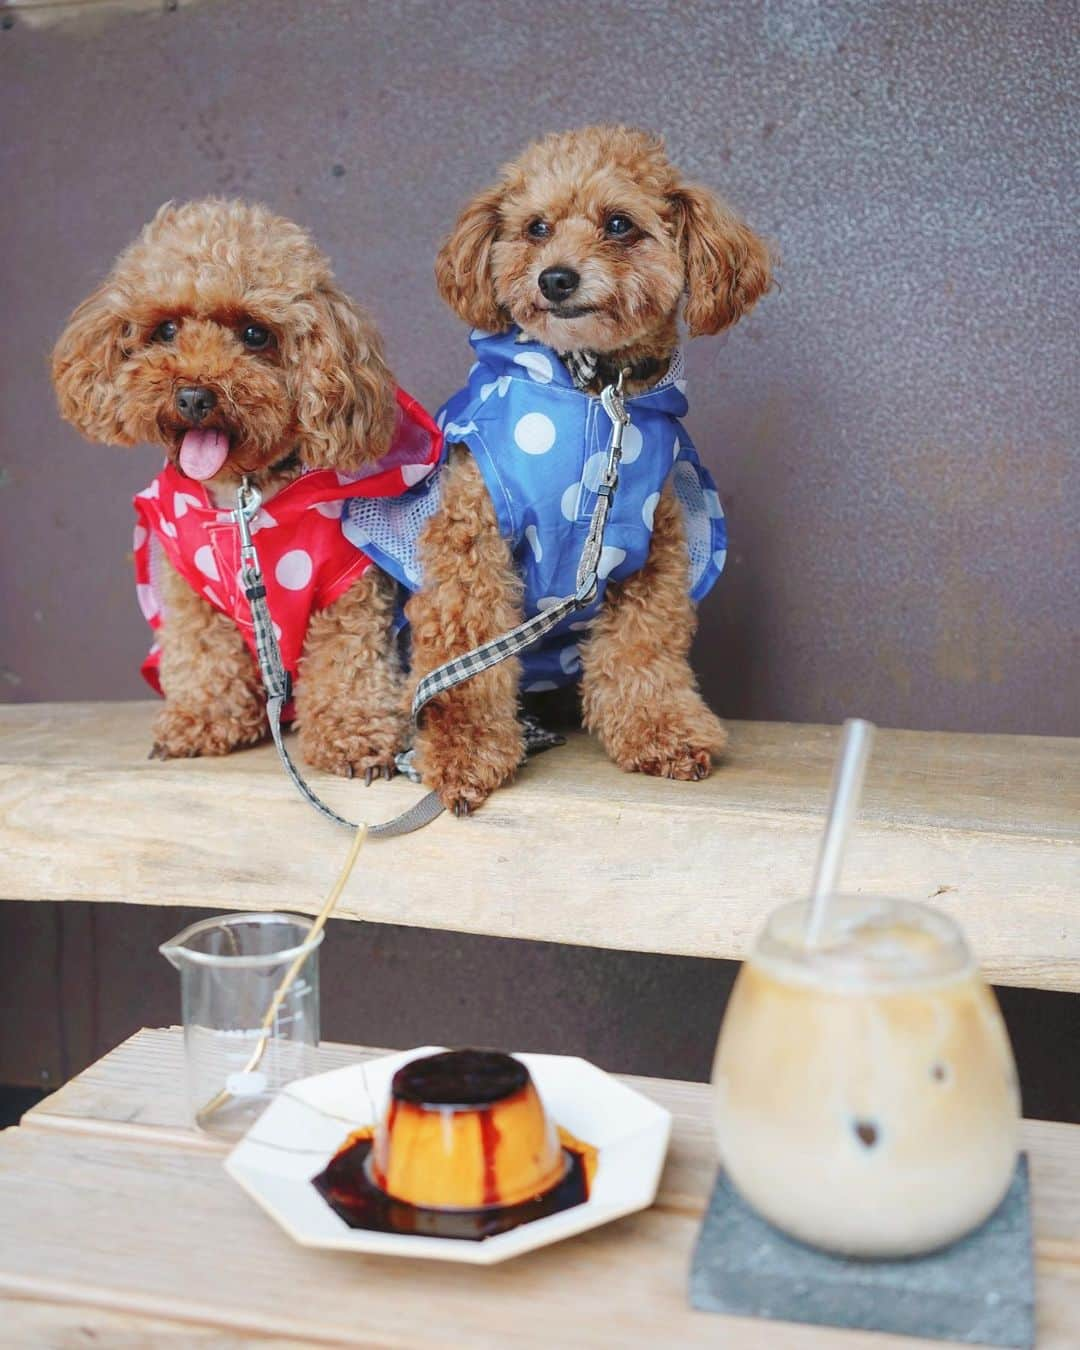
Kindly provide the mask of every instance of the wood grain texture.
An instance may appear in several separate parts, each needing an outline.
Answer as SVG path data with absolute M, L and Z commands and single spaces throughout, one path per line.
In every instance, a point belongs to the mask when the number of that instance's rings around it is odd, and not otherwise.
M 76 1302 L 41 1301 L 20 1296 L 2 1300 L 4 1344 L 22 1350 L 71 1350 L 90 1345 L 104 1345 L 110 1350 L 185 1350 L 189 1346 L 209 1346 L 216 1350 L 243 1350 L 256 1344 L 275 1350 L 302 1350 L 312 1344 L 311 1340 L 276 1336 L 269 1333 L 254 1335 L 225 1331 L 223 1327 L 128 1313 Z
M 205 0 L 0 0 L 0 12 L 7 10 L 16 15 L 19 23 L 30 28 L 41 28 L 60 23 L 80 22 L 85 30 L 90 25 L 97 27 L 107 20 L 137 14 L 165 14 L 200 3 Z
M 211 1140 L 184 1148 L 183 1109 L 179 1098 L 180 1032 L 143 1031 L 25 1117 L 22 1127 L 0 1135 L 0 1322 L 19 1345 L 79 1345 L 94 1336 L 113 1346 L 215 1342 L 240 1346 L 261 1340 L 377 1346 L 571 1346 L 731 1345 L 748 1350 L 862 1350 L 900 1350 L 926 1343 L 907 1338 L 717 1317 L 689 1310 L 686 1296 L 688 1261 L 715 1168 L 706 1086 L 657 1080 L 627 1079 L 675 1113 L 672 1144 L 657 1203 L 651 1210 L 498 1267 L 483 1269 L 307 1250 L 293 1244 L 220 1171 L 221 1146 Z M 1080 1127 L 1026 1121 L 1023 1140 L 1031 1155 L 1038 1280 L 1039 1346 L 1049 1350 L 1074 1346 L 1080 1337 Z M 326 1046 L 326 1068 L 372 1054 L 355 1047 Z
M 818 844 L 838 731 L 813 725 L 733 723 L 731 759 L 703 784 L 686 784 L 622 774 L 583 734 L 532 761 L 471 820 L 440 819 L 418 834 L 369 846 L 338 911 L 340 917 L 661 953 L 741 959 L 770 908 L 805 891 Z M 16 705 L 0 709 L 0 895 L 22 899 L 77 899 L 205 906 L 216 909 L 317 909 L 347 845 L 345 832 L 319 818 L 294 794 L 268 745 L 221 759 L 162 763 L 146 760 L 154 704 Z M 878 736 L 863 809 L 845 872 L 847 888 L 933 901 L 962 922 L 992 981 L 1080 991 L 1080 935 L 1075 898 L 1080 887 L 1080 740 L 884 731 Z M 416 799 L 421 789 L 402 781 L 370 787 L 313 773 L 317 788 L 338 810 L 373 821 L 386 819 Z

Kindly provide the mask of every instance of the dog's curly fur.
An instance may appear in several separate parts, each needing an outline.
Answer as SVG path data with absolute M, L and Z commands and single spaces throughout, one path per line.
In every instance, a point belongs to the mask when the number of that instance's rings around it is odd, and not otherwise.
M 438 289 L 451 308 L 470 325 L 498 333 L 517 323 L 528 336 L 561 352 L 586 349 L 608 355 L 611 368 L 652 366 L 649 379 L 627 385 L 632 395 L 664 377 L 675 349 L 680 305 L 690 336 L 719 333 L 742 317 L 771 286 L 771 261 L 767 245 L 705 188 L 684 182 L 656 135 L 623 126 L 596 126 L 541 139 L 505 168 L 498 182 L 469 201 L 439 252 L 435 267 Z M 657 507 L 650 556 L 640 573 L 608 588 L 604 607 L 582 647 L 584 720 L 623 769 L 680 779 L 702 779 L 727 742 L 723 726 L 702 700 L 687 658 L 696 620 L 687 592 L 687 555 L 680 510 L 669 489 Z M 520 584 L 477 466 L 462 446 L 456 448 L 445 478 L 441 511 L 427 526 L 421 542 L 426 582 L 409 606 L 416 677 L 521 620 Z M 505 664 L 438 698 L 418 740 L 418 760 L 425 778 L 458 813 L 470 810 L 515 773 L 522 746 L 516 723 L 518 672 Z M 582 278 L 573 303 L 589 312 L 561 318 L 536 284 L 541 270 L 556 265 L 571 266 Z M 613 214 L 629 217 L 634 228 L 618 240 L 604 232 Z M 539 220 L 549 226 L 544 238 L 533 237 L 528 227 Z
M 118 260 L 104 282 L 75 310 L 53 353 L 52 372 L 62 415 L 91 440 L 124 445 L 153 441 L 176 464 L 185 426 L 175 410 L 176 389 L 195 382 L 214 389 L 218 406 L 203 423 L 229 435 L 227 462 L 206 486 L 221 505 L 230 505 L 234 488 L 248 474 L 267 499 L 298 476 L 303 467 L 353 470 L 386 454 L 395 426 L 395 386 L 372 321 L 337 287 L 326 259 L 303 229 L 256 204 L 210 199 L 180 205 L 166 204 Z M 392 633 L 391 583 L 372 568 L 345 595 L 311 620 L 295 698 L 301 749 L 309 763 L 340 774 L 390 772 L 403 730 L 399 668 Z M 156 752 L 165 757 L 221 754 L 259 740 L 267 731 L 258 671 L 236 627 L 169 569 L 164 569 L 160 676 L 166 701 L 155 728 Z M 271 331 L 265 350 L 248 350 L 238 335 L 253 321 Z M 161 341 L 160 325 L 168 319 L 177 325 L 174 337 Z

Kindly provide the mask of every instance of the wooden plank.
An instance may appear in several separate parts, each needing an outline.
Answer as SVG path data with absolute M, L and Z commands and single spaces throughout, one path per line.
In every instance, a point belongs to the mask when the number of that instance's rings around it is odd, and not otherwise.
M 90 1130 L 101 1129 L 145 1139 L 148 1132 L 182 1146 L 221 1152 L 223 1147 L 215 1138 L 190 1129 L 185 1096 L 183 1032 L 178 1028 L 159 1028 L 138 1032 L 39 1103 L 22 1118 L 24 1128 Z M 318 1072 L 325 1072 L 367 1059 L 386 1051 L 324 1041 L 318 1049 Z
M 370 846 L 341 904 L 341 916 L 497 935 L 675 954 L 741 958 L 770 908 L 805 891 L 816 851 L 838 731 L 818 726 L 734 722 L 730 761 L 703 784 L 682 784 L 621 774 L 586 736 L 539 757 L 469 821 L 442 818 L 419 834 Z M 146 760 L 154 704 L 13 705 L 0 710 L 0 894 L 25 899 L 83 899 L 197 905 L 218 909 L 316 909 L 345 849 L 344 833 L 319 818 L 294 794 L 268 746 L 216 760 L 163 763 Z M 1001 983 L 1080 991 L 1080 935 L 1075 902 L 1080 873 L 1080 742 L 1064 739 L 883 731 L 878 738 L 864 809 L 845 874 L 852 889 L 931 899 L 961 920 L 991 979 Z M 314 774 L 317 786 L 338 809 L 373 820 L 387 818 L 417 797 L 419 789 L 403 781 L 371 787 Z
M 54 1350 L 91 1344 L 102 1344 L 112 1350 L 159 1350 L 163 1347 L 185 1350 L 189 1346 L 212 1346 L 214 1350 L 242 1350 L 255 1345 L 270 1347 L 274 1350 L 302 1350 L 312 1344 L 310 1340 L 264 1334 L 227 1333 L 219 1326 L 203 1325 L 117 1311 L 78 1303 L 43 1302 L 14 1296 L 2 1300 L 4 1345 L 22 1350 Z
M 295 1245 L 221 1174 L 219 1144 L 183 1149 L 166 1136 L 179 1127 L 180 1034 L 173 1032 L 142 1032 L 74 1083 L 26 1116 L 23 1127 L 0 1135 L 0 1321 L 41 1331 L 41 1344 L 57 1344 L 45 1305 L 59 1303 L 57 1327 L 76 1325 L 97 1335 L 123 1329 L 137 1346 L 144 1326 L 163 1328 L 163 1341 L 213 1329 L 236 1345 L 270 1335 L 306 1342 L 388 1346 L 717 1345 L 786 1350 L 902 1350 L 926 1341 L 714 1317 L 689 1310 L 686 1301 L 687 1264 L 715 1167 L 706 1086 L 628 1078 L 675 1112 L 672 1147 L 654 1209 L 491 1270 L 305 1250 Z M 1080 1334 L 1080 1127 L 1026 1121 L 1023 1139 L 1031 1154 L 1039 1288 L 1039 1346 L 1074 1347 Z M 327 1062 L 334 1065 L 371 1052 L 330 1046 Z
M 0 0 L 0 12 L 13 11 L 20 25 L 30 28 L 42 28 L 63 22 L 100 23 L 121 16 L 150 13 L 165 14 L 200 3 L 205 0 Z

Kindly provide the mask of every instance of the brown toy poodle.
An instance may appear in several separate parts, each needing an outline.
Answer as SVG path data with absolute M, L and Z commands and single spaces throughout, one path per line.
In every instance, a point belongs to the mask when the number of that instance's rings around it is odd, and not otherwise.
M 699 692 L 687 658 L 696 622 L 690 582 L 689 518 L 666 440 L 663 466 L 648 465 L 651 408 L 664 399 L 683 398 L 677 329 L 680 309 L 690 336 L 716 334 L 741 318 L 771 286 L 767 245 L 705 189 L 685 182 L 655 135 L 622 126 L 599 126 L 544 138 L 505 168 L 499 181 L 470 200 L 438 254 L 435 277 L 442 297 L 470 325 L 481 366 L 470 401 L 450 404 L 444 431 L 453 447 L 443 476 L 441 508 L 421 537 L 425 585 L 409 602 L 415 677 L 511 628 L 547 602 L 528 593 L 527 574 L 572 534 L 571 565 L 579 554 L 589 463 L 561 507 L 575 534 L 542 499 L 514 503 L 501 488 L 510 477 L 521 483 L 557 439 L 553 412 L 522 416 L 499 438 L 493 406 L 527 396 L 531 378 L 537 397 L 588 395 L 584 425 L 604 427 L 604 439 L 574 454 L 605 447 L 609 423 L 595 408 L 595 396 L 626 367 L 631 416 L 646 434 L 624 459 L 613 512 L 634 502 L 634 475 L 657 473 L 658 490 L 642 506 L 650 530 L 634 567 L 629 534 L 611 556 L 618 560 L 586 633 L 575 633 L 562 668 L 580 687 L 584 720 L 622 769 L 677 779 L 703 779 L 727 736 Z M 521 661 L 515 658 L 436 698 L 416 742 L 421 773 L 448 807 L 463 815 L 512 777 L 523 755 L 518 713 Z M 707 475 L 691 463 L 686 471 L 716 504 Z M 505 365 L 482 366 L 493 334 Z
M 309 763 L 339 774 L 389 775 L 403 738 L 401 675 L 393 630 L 394 590 L 392 581 L 341 534 L 342 503 L 359 493 L 388 490 L 377 463 L 393 448 L 391 477 L 410 456 L 401 432 L 419 461 L 405 485 L 426 473 L 440 440 L 427 415 L 395 387 L 374 325 L 335 284 L 327 261 L 303 229 L 260 206 L 238 201 L 208 200 L 162 207 L 95 292 L 77 308 L 54 350 L 52 371 L 62 415 L 91 440 L 116 444 L 156 443 L 165 451 L 166 468 L 136 500 L 140 523 L 135 534 L 140 600 L 159 640 L 143 672 L 166 696 L 155 726 L 155 753 L 164 758 L 222 754 L 260 740 L 268 730 L 248 608 L 237 578 L 238 539 L 229 511 L 244 475 L 261 491 L 264 505 L 253 525 L 284 661 L 297 681 L 294 706 L 302 755 Z

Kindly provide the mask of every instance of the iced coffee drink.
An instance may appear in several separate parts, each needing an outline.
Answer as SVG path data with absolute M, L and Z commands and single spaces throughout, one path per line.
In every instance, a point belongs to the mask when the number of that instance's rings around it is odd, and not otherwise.
M 790 904 L 774 913 L 739 976 L 722 1027 L 714 1068 L 716 1126 L 722 1163 L 743 1198 L 780 1229 L 812 1245 L 861 1257 L 894 1257 L 925 1252 L 948 1244 L 975 1228 L 995 1210 L 1009 1186 L 1017 1155 L 1019 1100 L 1013 1057 L 1000 1012 L 958 928 L 945 915 L 921 905 L 871 898 L 835 898 L 814 947 L 805 943 L 809 904 Z

